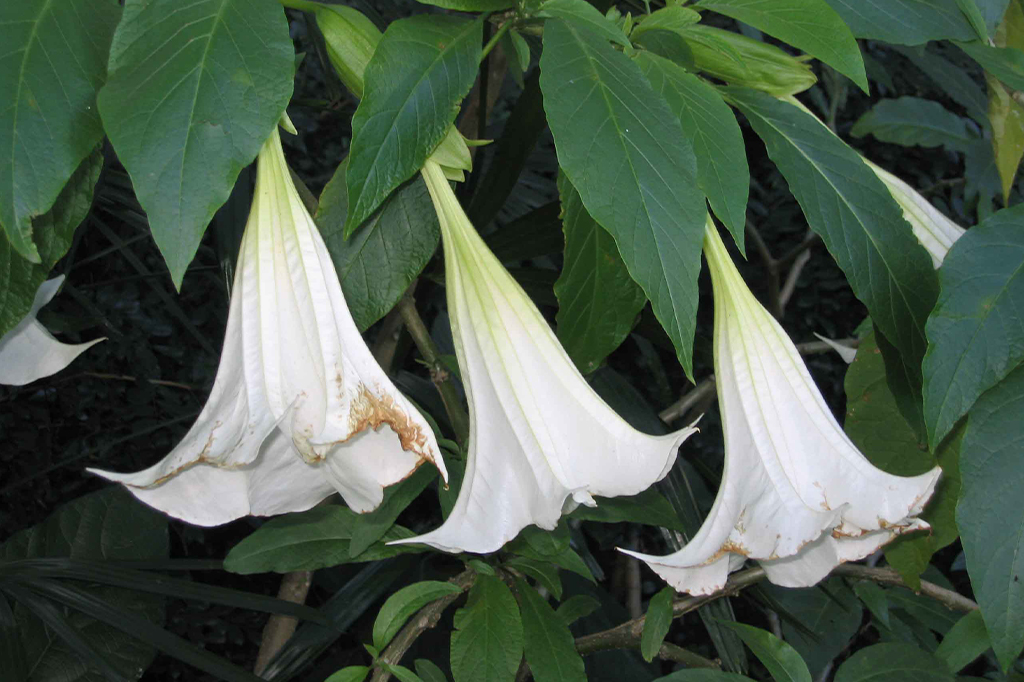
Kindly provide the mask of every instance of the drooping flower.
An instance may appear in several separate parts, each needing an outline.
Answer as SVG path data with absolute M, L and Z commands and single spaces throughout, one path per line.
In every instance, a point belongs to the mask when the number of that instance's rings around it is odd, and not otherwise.
M 633 429 L 590 388 L 535 305 L 479 237 L 455 197 L 440 166 L 429 160 L 422 171 L 441 224 L 446 266 L 447 297 L 457 355 L 469 402 L 471 426 L 466 474 L 454 508 L 442 526 L 432 532 L 400 542 L 428 544 L 444 551 L 494 552 L 529 524 L 553 530 L 565 508 L 579 504 L 596 505 L 593 495 L 607 497 L 637 494 L 664 476 L 674 462 L 679 445 L 696 429 L 687 428 L 665 436 L 648 436 Z
M 100 338 L 81 344 L 65 344 L 56 340 L 44 326 L 37 321 L 37 314 L 57 293 L 64 279 L 62 275 L 43 282 L 37 290 L 30 310 L 20 323 L 0 339 L 0 384 L 20 386 L 61 371 L 87 349 L 106 338 Z
M 94 472 L 125 484 L 139 499 L 178 518 L 199 525 L 218 525 L 247 514 L 268 515 L 307 509 L 337 491 L 354 511 L 370 511 L 381 502 L 384 487 L 408 477 L 422 462 L 432 462 L 447 477 L 433 432 L 414 406 L 403 397 L 375 361 L 351 318 L 331 258 L 289 175 L 276 127 L 259 154 L 254 204 L 241 242 L 222 356 L 210 397 L 194 426 L 169 455 L 150 468 L 133 474 Z
M 772 582 L 789 587 L 813 585 L 841 562 L 863 558 L 902 532 L 929 527 L 916 517 L 931 495 L 941 471 L 937 468 L 916 477 L 896 477 L 875 468 L 855 447 L 837 423 L 787 334 L 745 286 L 710 218 L 705 233 L 704 250 L 713 281 L 715 309 L 714 356 L 717 389 L 725 437 L 725 462 L 721 486 L 710 514 L 692 540 L 678 552 L 662 557 L 627 552 L 643 560 L 677 590 L 704 595 L 724 586 L 728 573 L 748 558 L 760 560 Z

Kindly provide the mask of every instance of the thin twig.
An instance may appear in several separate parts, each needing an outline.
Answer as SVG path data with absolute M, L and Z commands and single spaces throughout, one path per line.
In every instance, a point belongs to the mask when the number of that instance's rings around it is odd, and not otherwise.
M 153 385 L 175 388 L 191 391 L 199 390 L 196 386 L 172 381 L 152 379 L 140 379 L 134 376 L 84 371 L 77 374 L 78 377 L 90 377 L 108 380 L 132 382 L 144 381 Z
M 795 291 L 796 285 L 803 268 L 810 260 L 811 255 L 809 251 L 803 251 L 796 259 L 788 273 L 784 284 L 779 295 L 779 307 L 780 315 L 784 314 L 785 308 Z
M 878 583 L 911 589 L 896 571 L 890 568 L 873 568 L 858 564 L 842 564 L 833 570 L 832 574 L 868 580 Z M 978 603 L 958 593 L 921 579 L 918 593 L 931 598 L 941 603 L 950 609 L 963 612 L 969 612 L 979 609 Z
M 408 291 L 397 306 L 410 334 L 420 353 L 430 368 L 431 378 L 439 392 L 458 442 L 463 445 L 467 442 L 469 431 L 468 415 L 462 407 L 461 400 L 450 379 L 449 373 L 441 361 L 441 354 L 416 309 L 414 297 Z
M 467 569 L 449 581 L 460 587 L 462 591 L 448 595 L 426 605 L 409 620 L 380 655 L 380 660 L 391 665 L 398 665 L 407 651 L 422 633 L 436 625 L 445 609 L 460 597 L 462 593 L 471 587 L 476 577 L 476 573 L 471 569 Z M 391 677 L 391 673 L 378 666 L 371 677 L 371 682 L 385 682 Z
M 692 408 L 714 392 L 715 386 L 715 380 L 713 374 L 702 380 L 692 389 L 682 396 L 678 400 L 659 412 L 660 419 L 666 423 L 671 423 L 685 416 Z M 820 341 L 813 341 L 796 344 L 797 351 L 803 356 L 824 353 L 833 350 L 827 343 Z M 854 347 L 858 346 L 859 340 L 854 338 L 846 338 L 835 341 L 839 344 Z
M 752 239 L 763 261 L 768 274 L 768 309 L 775 318 L 782 319 L 782 307 L 780 303 L 780 271 L 779 262 L 774 258 L 756 227 L 748 220 L 746 224 L 746 232 Z

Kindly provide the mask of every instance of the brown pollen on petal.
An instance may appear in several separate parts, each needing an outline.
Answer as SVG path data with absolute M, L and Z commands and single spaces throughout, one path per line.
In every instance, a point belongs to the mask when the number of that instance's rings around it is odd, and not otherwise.
M 360 384 L 356 398 L 351 403 L 349 422 L 351 437 L 368 428 L 376 430 L 383 424 L 387 424 L 398 436 L 403 449 L 417 453 L 422 457 L 433 461 L 433 457 L 427 453 L 427 437 L 420 426 L 411 419 L 408 414 L 399 407 L 391 396 L 386 394 L 380 397 L 371 392 L 364 384 Z

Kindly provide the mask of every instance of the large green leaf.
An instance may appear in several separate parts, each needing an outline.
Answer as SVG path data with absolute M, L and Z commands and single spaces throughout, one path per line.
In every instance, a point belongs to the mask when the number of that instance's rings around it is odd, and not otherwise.
M 698 184 L 707 196 L 713 210 L 728 228 L 741 252 L 745 254 L 745 242 L 746 208 L 750 179 L 742 133 L 731 110 L 714 88 L 671 61 L 647 51 L 638 51 L 635 56 L 638 64 L 656 92 L 661 94 L 679 119 L 684 133 L 692 144 L 696 155 Z
M 782 629 L 785 639 L 805 660 L 814 679 L 818 679 L 825 666 L 844 649 L 856 634 L 861 624 L 863 608 L 851 589 L 839 578 L 832 578 L 815 587 L 793 589 L 771 585 L 764 587 L 774 600 L 785 608 L 787 613 L 798 620 L 799 625 L 783 619 Z
M 602 39 L 617 43 L 624 47 L 631 47 L 630 42 L 620 26 L 608 18 L 592 4 L 584 0 L 548 0 L 541 5 L 539 14 L 546 17 L 562 19 L 599 35 Z
M 968 231 L 951 248 L 939 272 L 941 295 L 926 327 L 929 346 L 923 365 L 924 381 L 924 414 L 930 443 L 935 446 L 968 411 L 980 395 L 1007 375 L 1024 357 L 1024 231 L 1020 228 L 1024 215 L 1024 206 L 1017 206 L 999 212 Z
M 1012 89 L 1017 90 L 1024 90 L 1024 51 L 1011 47 L 996 47 L 977 41 L 973 42 L 960 42 L 956 44 L 985 69 Z
M 0 546 L 0 562 L 24 559 L 59 557 L 93 561 L 161 560 L 168 557 L 169 545 L 166 517 L 140 503 L 121 487 L 110 487 L 77 499 L 61 507 L 42 523 L 17 533 Z M 33 682 L 54 682 L 73 678 L 79 682 L 103 682 L 107 679 L 57 634 L 20 604 L 15 610 L 23 647 Z M 61 616 L 67 624 L 115 669 L 132 680 L 152 659 L 156 651 L 147 644 L 126 635 L 119 629 L 81 613 L 75 612 Z M 163 621 L 163 597 L 117 587 L 89 585 L 89 594 L 107 604 L 152 621 Z M 32 588 L 33 582 L 26 582 L 24 586 Z
M 360 331 L 364 331 L 390 311 L 398 302 L 410 284 L 421 272 L 436 250 L 439 238 L 439 226 L 425 183 L 418 175 L 398 188 L 348 239 L 344 239 L 344 225 L 349 205 L 345 174 L 349 162 L 345 159 L 323 191 L 315 218 L 336 268 L 349 309 Z
M 515 678 L 524 650 L 523 624 L 516 601 L 509 589 L 499 578 L 481 575 L 477 579 L 471 590 L 465 607 L 457 611 L 454 618 L 455 631 L 451 638 L 451 668 L 455 682 L 511 682 Z
M 969 134 L 967 120 L 949 111 L 938 102 L 915 97 L 904 96 L 897 99 L 882 99 L 857 120 L 851 131 L 854 137 L 863 137 L 869 134 L 882 141 L 908 146 L 938 147 L 943 146 L 955 151 L 963 151 L 976 139 Z
M 431 467 L 419 467 L 414 473 L 398 483 L 385 488 L 383 500 L 377 508 L 370 512 L 358 515 L 353 526 L 350 542 L 349 555 L 356 558 L 382 537 L 392 527 L 399 516 L 431 482 L 438 478 L 438 471 Z
M 419 0 L 424 4 L 465 12 L 487 12 L 498 11 L 510 8 L 515 4 L 514 0 Z
M 707 669 L 689 669 L 678 671 L 667 676 L 657 678 L 654 682 L 751 682 L 751 678 L 739 674 Z
M 348 508 L 328 504 L 304 512 L 287 514 L 272 519 L 232 548 L 224 560 L 224 569 L 241 574 L 311 570 L 347 563 L 374 561 L 399 554 L 423 551 L 413 546 L 399 545 L 386 547 L 385 542 L 411 537 L 415 534 L 402 526 L 394 525 L 372 546 L 355 557 L 350 556 L 350 541 L 358 516 Z
M 991 647 L 982 612 L 977 609 L 962 616 L 944 637 L 935 654 L 939 658 L 943 659 L 952 672 L 958 672 L 976 659 Z
M 696 183 L 696 159 L 677 119 L 661 96 L 654 92 L 634 62 L 586 27 L 560 20 L 548 20 L 545 25 L 540 77 L 545 107 L 562 169 L 579 192 L 587 212 L 612 234 L 631 277 L 644 289 L 657 315 L 675 345 L 677 356 L 687 374 L 692 374 L 692 343 L 694 334 L 701 245 L 706 213 L 704 198 Z
M 1024 421 L 1024 365 L 1021 365 L 996 386 L 982 395 L 972 409 L 962 447 L 960 465 L 962 485 L 957 511 L 957 519 L 975 596 L 981 608 L 993 648 L 1004 668 L 1008 668 L 1020 652 L 1024 641 L 1024 582 L 1020 579 L 1024 568 L 1024 508 L 1019 503 L 1020 491 L 1024 481 L 1024 437 L 1021 432 Z
M 277 124 L 292 93 L 294 51 L 281 5 L 270 0 L 128 0 L 110 50 L 110 75 L 97 100 L 107 134 L 131 177 L 140 204 L 147 212 L 154 238 L 164 257 L 175 285 L 179 286 L 213 214 L 226 201 L 242 168 L 253 161 L 267 136 Z
M 762 629 L 736 622 L 723 622 L 722 624 L 731 630 L 735 631 L 768 670 L 777 682 L 811 682 L 811 676 L 806 664 L 794 648 L 774 635 Z
M 44 282 L 53 266 L 70 248 L 75 230 L 86 217 L 92 202 L 94 190 L 102 168 L 103 156 L 97 149 L 82 161 L 47 212 L 33 219 L 33 223 L 41 264 L 33 264 L 18 255 L 5 237 L 0 235 L 0 305 L 0 337 L 18 325 L 29 312 L 38 287 Z
M 373 627 L 373 645 L 378 651 L 382 651 L 399 631 L 408 619 L 421 608 L 440 598 L 461 592 L 461 588 L 453 583 L 434 581 L 422 581 L 407 586 L 392 594 L 381 607 Z
M 922 46 L 917 48 L 899 47 L 894 49 L 907 58 L 955 101 L 966 109 L 968 114 L 983 126 L 987 118 L 988 103 L 985 91 L 971 75 L 948 60 L 932 52 Z
M 0 128 L 0 182 L 0 226 L 17 255 L 38 264 L 44 258 L 33 241 L 32 218 L 47 212 L 73 173 L 103 137 L 103 127 L 96 109 L 96 92 L 106 77 L 108 49 L 121 11 L 115 0 L 21 0 L 0 4 Z M 37 226 L 35 240 L 43 238 Z
M 873 321 L 899 350 L 908 366 L 916 366 L 925 351 L 924 325 L 937 295 L 937 281 L 930 258 L 914 237 L 899 207 L 884 185 L 857 154 L 810 114 L 761 92 L 729 86 L 723 90 L 730 100 L 739 107 L 766 145 L 769 155 L 786 178 L 811 227 L 821 238 L 846 275 L 857 297 L 866 304 Z
M 942 660 L 916 647 L 903 644 L 887 644 L 874 645 L 858 651 L 839 667 L 833 682 L 953 682 L 954 678 Z
M 976 32 L 959 7 L 956 0 L 826 0 L 842 18 L 857 38 L 870 38 L 903 45 L 918 45 L 934 40 L 950 39 L 971 40 L 976 37 Z
M 458 105 L 473 85 L 481 53 L 482 23 L 453 16 L 433 14 L 400 19 L 390 24 L 366 67 L 364 95 L 352 119 L 353 135 L 346 178 L 349 200 L 344 235 L 351 235 L 381 204 L 390 193 L 414 175 L 445 136 L 458 111 Z
M 516 586 L 520 602 L 526 661 L 530 666 L 533 677 L 538 682 L 586 682 L 587 678 L 582 657 L 576 650 L 574 639 L 567 625 L 536 590 L 523 581 L 518 581 Z
M 657 489 L 652 487 L 636 495 L 611 498 L 595 497 L 598 502 L 596 507 L 580 505 L 570 514 L 571 518 L 604 523 L 630 522 L 662 527 L 681 532 L 685 532 L 685 527 L 674 510 L 672 505 Z
M 643 291 L 630 277 L 612 237 L 587 212 L 577 191 L 563 173 L 558 181 L 563 211 L 563 228 L 565 236 L 564 266 L 554 288 L 560 304 L 556 319 L 558 337 L 578 368 L 585 374 L 597 369 L 606 356 L 617 348 L 629 333 L 646 301 Z
M 868 93 L 868 84 L 860 51 L 853 34 L 838 13 L 830 7 L 826 0 L 700 0 L 699 6 L 728 16 L 751 25 L 802 50 L 828 64 L 851 79 L 864 91 Z

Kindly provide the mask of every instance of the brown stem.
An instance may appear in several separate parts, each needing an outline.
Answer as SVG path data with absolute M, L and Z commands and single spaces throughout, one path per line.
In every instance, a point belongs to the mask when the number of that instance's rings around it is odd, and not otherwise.
M 379 659 L 391 665 L 398 665 L 407 651 L 422 633 L 436 625 L 445 609 L 461 596 L 461 594 L 471 587 L 477 574 L 471 569 L 467 569 L 449 581 L 462 588 L 460 592 L 448 595 L 428 604 L 415 614 L 398 633 L 381 654 Z M 385 682 L 391 678 L 391 672 L 379 667 L 374 670 L 371 682 Z
M 462 445 L 466 444 L 469 432 L 469 422 L 467 413 L 462 407 L 461 400 L 454 386 L 449 379 L 449 372 L 441 361 L 440 353 L 430 334 L 418 313 L 415 306 L 415 300 L 409 291 L 398 304 L 398 308 L 408 330 L 420 353 L 429 366 L 432 380 L 439 392 L 458 441 Z
M 254 668 L 254 672 L 257 676 L 261 676 L 270 662 L 293 634 L 297 625 L 297 618 L 280 614 L 272 614 L 263 630 L 261 643 Z M 298 604 L 304 604 L 312 581 L 312 571 L 296 571 L 283 575 L 277 598 Z
M 896 571 L 890 568 L 874 568 L 856 564 L 842 564 L 833 570 L 832 574 L 868 580 L 878 583 L 910 589 Z M 919 593 L 936 600 L 952 610 L 967 612 L 979 609 L 978 603 L 956 592 L 952 591 L 930 582 L 921 579 Z

